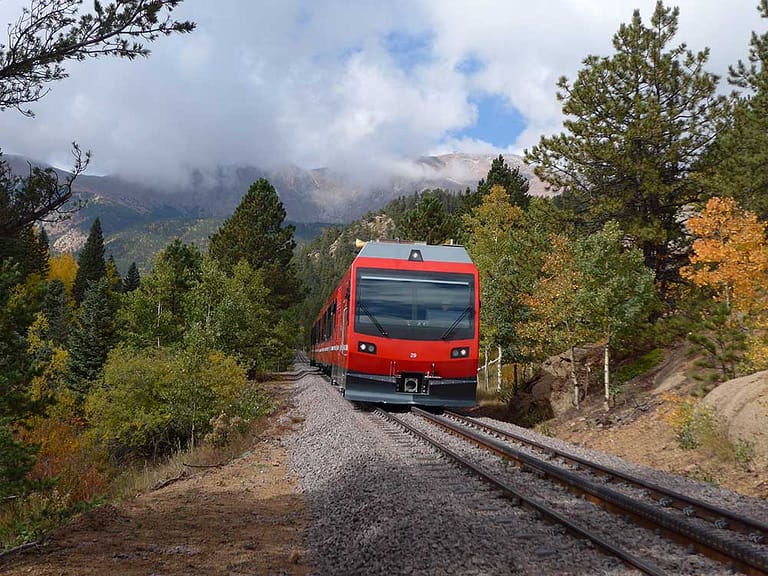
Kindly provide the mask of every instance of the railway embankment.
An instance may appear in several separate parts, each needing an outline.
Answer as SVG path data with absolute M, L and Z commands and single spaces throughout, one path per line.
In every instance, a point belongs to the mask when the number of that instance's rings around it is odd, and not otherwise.
M 651 370 L 636 377 L 622 388 L 610 410 L 605 412 L 599 388 L 585 399 L 578 409 L 568 406 L 558 414 L 538 425 L 537 429 L 557 438 L 585 447 L 607 452 L 637 464 L 676 474 L 760 498 L 768 498 L 768 370 L 717 384 L 708 383 L 701 379 L 696 357 L 685 346 L 667 351 L 663 362 Z M 567 384 L 563 378 L 553 388 L 561 391 L 561 399 Z

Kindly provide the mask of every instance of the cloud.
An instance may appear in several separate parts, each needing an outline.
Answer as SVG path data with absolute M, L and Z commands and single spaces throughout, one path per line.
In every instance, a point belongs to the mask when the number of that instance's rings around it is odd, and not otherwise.
M 71 77 L 54 85 L 49 95 L 32 106 L 38 117 L 29 120 L 11 109 L 0 113 L 0 145 L 5 152 L 24 154 L 65 167 L 70 163 L 69 143 L 74 140 L 94 152 L 92 171 L 151 181 L 178 181 L 192 168 L 209 168 L 222 164 L 323 166 L 373 177 L 403 159 L 441 151 L 520 153 L 543 136 L 562 130 L 560 106 L 555 97 L 555 82 L 563 74 L 573 80 L 587 54 L 611 54 L 611 37 L 637 6 L 647 23 L 656 3 L 652 0 L 552 0 L 537 3 L 495 0 L 393 0 L 387 3 L 376 0 L 277 0 L 254 3 L 231 0 L 185 0 L 174 14 L 198 22 L 198 29 L 190 35 L 162 38 L 150 46 L 152 57 L 136 61 L 103 59 L 67 64 Z M 728 65 L 746 57 L 750 31 L 765 29 L 752 2 L 725 3 L 712 0 L 680 0 L 680 28 L 677 39 L 695 50 L 711 47 L 710 70 L 725 75 Z M 503 132 L 488 143 L 476 123 L 493 121 L 482 101 L 495 102 L 520 121 L 505 141 Z M 0 3 L 0 23 L 13 21 L 27 1 L 5 0 Z

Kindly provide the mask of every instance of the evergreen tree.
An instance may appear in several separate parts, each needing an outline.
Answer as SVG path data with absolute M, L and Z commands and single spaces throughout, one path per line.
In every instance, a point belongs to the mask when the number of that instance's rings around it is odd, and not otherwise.
M 118 270 L 116 263 L 112 254 L 111 253 L 106 263 L 106 268 L 105 272 L 109 282 L 109 286 L 112 291 L 116 293 L 119 293 L 123 291 L 123 283 Z
M 229 275 L 240 260 L 245 259 L 253 269 L 263 271 L 266 284 L 270 287 L 279 309 L 284 309 L 295 303 L 299 296 L 300 288 L 291 265 L 295 243 L 293 236 L 294 226 L 284 226 L 286 212 L 273 186 L 265 179 L 260 179 L 251 186 L 230 218 L 228 218 L 210 239 L 209 252 Z
M 730 69 L 729 82 L 748 91 L 735 101 L 731 122 L 718 136 L 709 159 L 714 167 L 704 180 L 712 196 L 726 196 L 735 198 L 741 207 L 754 213 L 763 221 L 768 220 L 768 126 L 768 32 L 761 35 L 752 34 L 748 63 L 740 62 Z M 763 18 L 768 18 L 768 0 L 761 0 L 758 10 Z
M 669 282 L 679 280 L 679 267 L 685 262 L 685 253 L 680 250 L 685 234 L 680 209 L 701 199 L 701 187 L 691 178 L 727 109 L 725 99 L 716 95 L 717 77 L 704 71 L 708 50 L 694 54 L 683 45 L 667 49 L 677 31 L 679 10 L 667 8 L 658 1 L 649 28 L 643 24 L 639 11 L 635 11 L 630 24 L 623 24 L 613 38 L 615 53 L 608 57 L 588 56 L 573 85 L 563 78 L 558 82 L 567 132 L 553 137 L 542 137 L 539 144 L 525 153 L 526 161 L 534 164 L 537 175 L 565 196 L 567 205 L 578 212 L 588 232 L 598 231 L 608 220 L 615 220 L 643 251 L 645 264 L 654 271 L 661 294 L 666 295 Z
M 447 211 L 444 205 L 436 196 L 423 196 L 416 207 L 406 213 L 398 226 L 398 236 L 403 239 L 408 239 L 426 242 L 430 244 L 441 244 L 456 236 L 458 225 L 456 221 Z
M 64 346 L 68 340 L 71 318 L 70 310 L 67 300 L 66 289 L 62 281 L 57 279 L 54 279 L 48 282 L 48 288 L 43 303 L 43 312 L 48 322 L 47 339 L 59 346 Z
M 16 440 L 12 431 L 14 421 L 29 414 L 29 401 L 27 390 L 31 367 L 26 352 L 24 333 L 28 324 L 23 310 L 24 300 L 16 297 L 15 293 L 20 277 L 18 266 L 7 260 L 0 263 L 0 497 L 14 495 L 24 486 L 24 479 L 34 460 L 32 447 L 26 446 Z
M 6 258 L 10 258 L 18 264 L 18 270 L 21 274 L 20 280 L 26 279 L 30 274 L 37 273 L 41 279 L 46 276 L 49 268 L 49 254 L 47 234 L 42 229 L 37 230 L 34 226 L 30 225 L 21 230 L 13 237 L 0 238 L 0 261 Z
M 85 292 L 88 286 L 89 282 L 99 280 L 106 275 L 106 264 L 104 256 L 105 251 L 102 230 L 99 218 L 97 216 L 92 225 L 86 243 L 79 256 L 78 261 L 78 268 L 73 288 L 73 296 L 78 307 L 83 300 Z
M 37 239 L 37 261 L 39 266 L 37 270 L 43 278 L 47 277 L 50 267 L 50 247 L 49 238 L 44 227 L 40 226 L 38 230 Z
M 477 188 L 477 193 L 481 198 L 488 194 L 493 186 L 499 185 L 506 191 L 509 196 L 511 204 L 519 206 L 524 210 L 528 207 L 530 200 L 528 180 L 520 174 L 518 166 L 513 170 L 510 168 L 502 154 L 492 161 L 491 167 L 486 178 L 479 181 Z
M 69 355 L 69 364 L 68 385 L 76 392 L 82 395 L 86 394 L 92 382 L 98 378 L 109 351 L 115 343 L 116 328 L 115 323 L 116 307 L 110 295 L 108 280 L 103 277 L 98 280 L 90 282 L 84 296 L 77 323 L 71 332 L 68 345 Z
M 141 279 L 136 263 L 132 262 L 129 268 L 126 276 L 123 282 L 123 291 L 127 293 L 132 291 L 138 288 L 141 283 Z

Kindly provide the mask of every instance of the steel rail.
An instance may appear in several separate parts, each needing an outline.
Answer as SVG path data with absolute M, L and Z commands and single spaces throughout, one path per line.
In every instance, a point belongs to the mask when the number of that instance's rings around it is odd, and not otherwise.
M 412 408 L 412 412 L 456 435 L 465 438 L 481 447 L 520 464 L 560 483 L 611 512 L 631 518 L 638 524 L 658 531 L 669 539 L 690 547 L 699 552 L 734 569 L 752 576 L 768 576 L 768 557 L 748 546 L 738 542 L 730 542 L 722 539 L 712 531 L 706 531 L 647 504 L 635 500 L 609 488 L 597 484 L 494 439 L 485 437 L 465 426 L 461 426 L 445 417 L 434 415 L 417 408 Z
M 564 526 L 569 533 L 586 539 L 605 552 L 618 558 L 627 564 L 636 568 L 646 574 L 653 576 L 663 576 L 668 574 L 656 566 L 631 554 L 576 523 L 545 504 L 520 492 L 513 487 L 474 464 L 432 438 L 395 416 L 378 408 L 372 413 L 396 424 L 411 434 L 432 446 L 488 483 L 500 490 L 504 496 L 530 509 L 534 510 L 551 521 Z
M 610 477 L 646 490 L 664 507 L 672 507 L 680 510 L 688 517 L 697 516 L 712 523 L 719 529 L 730 529 L 746 535 L 755 544 L 766 542 L 768 535 L 768 525 L 755 519 L 738 515 L 734 512 L 704 501 L 682 494 L 624 472 L 588 460 L 523 436 L 462 415 L 447 411 L 443 413 L 451 418 L 496 435 L 533 447 L 550 455 L 558 457 L 594 471 L 599 475 Z

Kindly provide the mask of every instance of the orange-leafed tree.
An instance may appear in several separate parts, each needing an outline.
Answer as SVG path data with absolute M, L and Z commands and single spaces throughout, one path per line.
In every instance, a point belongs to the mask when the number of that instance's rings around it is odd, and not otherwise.
M 692 246 L 693 251 L 689 265 L 681 269 L 681 275 L 695 284 L 711 291 L 714 301 L 709 310 L 702 316 L 703 330 L 691 335 L 692 340 L 706 350 L 719 366 L 725 376 L 734 377 L 740 364 L 746 363 L 752 370 L 768 367 L 765 354 L 768 350 L 766 305 L 768 301 L 768 245 L 765 238 L 766 224 L 758 220 L 755 214 L 740 208 L 737 202 L 730 198 L 713 197 L 709 200 L 700 214 L 689 219 L 687 227 L 697 237 Z
M 683 276 L 699 286 L 707 286 L 714 290 L 715 298 L 724 303 L 737 312 L 748 313 L 760 310 L 764 307 L 768 284 L 768 248 L 765 237 L 766 223 L 758 221 L 755 214 L 741 209 L 734 199 L 713 197 L 709 200 L 700 214 L 689 219 L 687 227 L 697 238 L 694 242 L 690 264 L 681 270 Z

